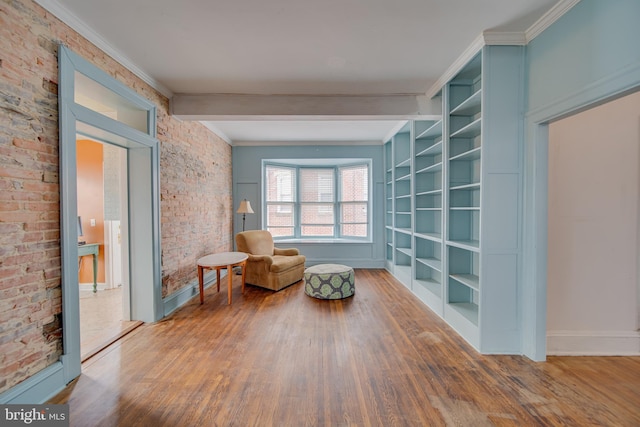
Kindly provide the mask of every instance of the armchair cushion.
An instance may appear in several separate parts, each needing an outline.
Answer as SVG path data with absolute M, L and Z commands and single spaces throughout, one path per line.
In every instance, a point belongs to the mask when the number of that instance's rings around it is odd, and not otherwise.
M 272 262 L 270 267 L 270 271 L 275 273 L 282 272 L 295 267 L 302 263 L 304 265 L 305 260 L 303 256 L 299 255 L 288 256 L 274 255 L 272 258 Z
M 245 252 L 255 255 L 274 255 L 274 244 L 270 232 L 263 230 L 253 230 L 251 231 L 247 231 L 237 234 L 236 239 L 239 250 Z
M 267 230 L 253 230 L 237 233 L 236 238 L 237 250 L 249 254 L 246 270 L 246 283 L 270 289 L 277 291 L 302 279 L 304 272 L 304 266 L 306 259 L 304 255 L 300 255 L 298 249 L 293 248 L 281 249 L 274 246 L 272 235 Z

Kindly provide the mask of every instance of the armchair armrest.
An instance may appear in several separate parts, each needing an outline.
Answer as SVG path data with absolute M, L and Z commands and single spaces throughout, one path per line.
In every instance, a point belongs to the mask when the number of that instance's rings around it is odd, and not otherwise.
M 274 248 L 274 255 L 283 255 L 288 256 L 299 255 L 299 250 L 296 248 Z
M 266 264 L 270 266 L 273 262 L 273 258 L 271 256 L 267 255 L 256 255 L 248 254 L 248 262 L 265 262 Z

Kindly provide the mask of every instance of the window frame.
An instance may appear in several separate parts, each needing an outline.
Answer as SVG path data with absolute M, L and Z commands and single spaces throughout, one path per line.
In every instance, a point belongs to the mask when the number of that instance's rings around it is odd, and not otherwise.
M 334 166 L 317 165 L 319 166 L 308 166 L 298 167 L 296 171 L 296 181 L 298 184 L 297 202 L 294 202 L 298 209 L 299 213 L 296 230 L 296 236 L 300 239 L 332 239 L 339 238 L 336 228 L 336 200 L 338 196 L 338 187 L 336 179 L 336 171 Z M 333 200 L 329 201 L 322 200 L 318 201 L 302 201 L 302 171 L 316 170 L 331 171 L 332 192 Z M 331 204 L 331 214 L 334 221 L 330 224 L 308 222 L 303 224 L 303 206 L 310 206 L 317 205 L 319 206 Z M 329 236 L 320 234 L 316 235 L 302 235 L 302 231 L 304 227 L 333 227 L 333 235 Z M 318 185 L 317 189 L 319 192 L 322 187 Z
M 263 160 L 262 171 L 262 228 L 267 230 L 269 226 L 268 221 L 268 206 L 279 203 L 270 201 L 267 197 L 268 190 L 267 185 L 267 171 L 269 167 L 295 170 L 294 177 L 293 224 L 293 234 L 285 236 L 274 236 L 275 241 L 291 241 L 327 243 L 340 242 L 372 242 L 372 226 L 373 218 L 371 197 L 372 193 L 372 159 L 360 158 L 358 159 L 303 159 L 283 160 L 275 159 Z M 332 236 L 302 236 L 301 194 L 300 173 L 304 169 L 328 169 L 333 171 L 334 193 L 333 201 L 327 203 L 333 204 L 333 214 L 334 220 L 332 225 L 334 231 Z M 340 180 L 340 170 L 358 166 L 366 167 L 367 173 L 367 194 L 366 207 L 367 211 L 366 236 L 344 236 L 343 231 L 343 224 L 353 224 L 342 222 L 341 211 L 343 204 L 363 203 L 351 201 L 342 201 L 342 184 Z
M 358 163 L 356 164 L 351 164 L 341 165 L 336 168 L 336 183 L 340 183 L 337 187 L 337 193 L 336 197 L 338 201 L 336 203 L 336 224 L 340 231 L 339 234 L 343 235 L 342 231 L 345 224 L 350 225 L 364 224 L 360 222 L 342 222 L 342 210 L 344 205 L 359 205 L 366 203 L 366 211 L 367 220 L 365 224 L 367 229 L 367 234 L 364 238 L 369 238 L 371 235 L 372 215 L 371 210 L 371 194 L 372 189 L 371 170 L 370 163 L 367 168 L 367 196 L 366 200 L 352 201 L 347 201 L 343 200 L 343 188 L 341 184 L 341 170 L 357 167 L 362 165 L 362 163 Z M 359 238 L 355 236 L 348 236 L 350 237 Z
M 297 173 L 296 169 L 287 165 L 281 165 L 263 164 L 262 176 L 263 178 L 262 216 L 263 220 L 263 229 L 267 229 L 266 226 L 269 216 L 269 206 L 275 206 L 277 213 L 293 214 L 293 227 L 295 227 L 296 210 L 295 201 L 297 197 L 297 181 L 296 177 Z M 267 187 L 267 175 L 269 166 L 273 167 L 277 167 L 281 169 L 289 169 L 293 171 L 293 177 L 291 199 L 290 201 L 285 200 L 269 202 L 267 195 L 268 194 Z M 285 206 L 290 207 L 291 212 L 286 212 L 280 209 Z M 291 228 L 288 226 L 281 226 L 275 228 Z M 274 235 L 274 239 L 277 239 L 278 235 Z M 279 181 L 279 177 L 275 179 Z M 294 235 L 295 233 L 295 228 L 294 229 Z

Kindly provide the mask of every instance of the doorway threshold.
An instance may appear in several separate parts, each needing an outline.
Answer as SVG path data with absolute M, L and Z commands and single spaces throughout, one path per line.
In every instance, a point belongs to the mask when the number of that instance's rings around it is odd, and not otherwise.
M 139 321 L 122 321 L 120 325 L 120 331 L 115 331 L 115 334 L 109 338 L 97 344 L 85 353 L 81 355 L 81 364 L 100 352 L 112 344 L 125 336 L 143 324 L 145 322 Z

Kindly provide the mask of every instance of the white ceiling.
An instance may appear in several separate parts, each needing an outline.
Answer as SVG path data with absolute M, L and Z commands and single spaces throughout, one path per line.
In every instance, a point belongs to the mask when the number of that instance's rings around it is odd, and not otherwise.
M 37 0 L 44 6 L 101 47 L 169 96 L 176 94 L 355 95 L 425 94 L 472 43 L 485 31 L 515 33 L 525 31 L 556 4 L 557 0 L 218 0 Z M 207 124 L 229 141 L 382 141 L 398 121 L 340 120 L 300 120 L 260 121 L 243 117 L 243 121 L 225 120 Z

